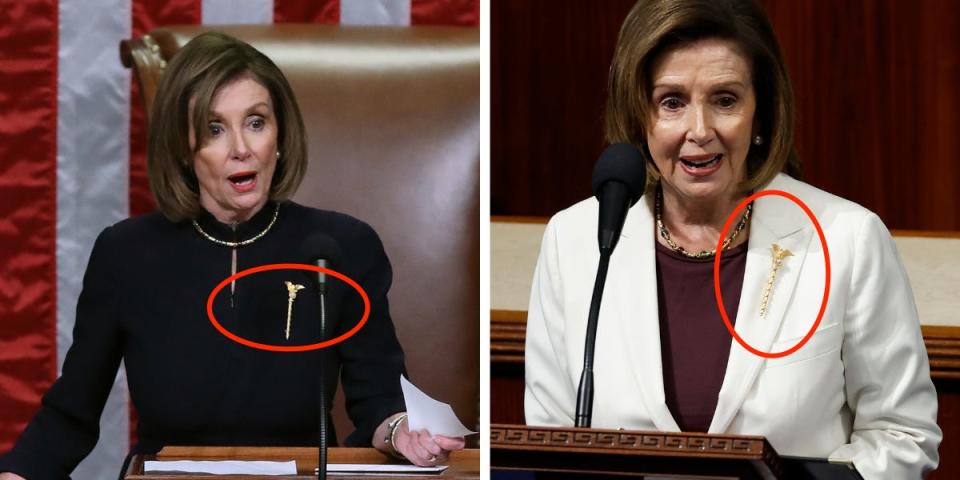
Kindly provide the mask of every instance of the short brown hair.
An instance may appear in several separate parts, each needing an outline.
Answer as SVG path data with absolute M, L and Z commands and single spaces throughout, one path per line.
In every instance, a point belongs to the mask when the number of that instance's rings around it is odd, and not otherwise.
M 152 107 L 149 125 L 147 162 L 149 182 L 159 210 L 173 222 L 194 218 L 200 213 L 199 184 L 194 171 L 193 158 L 207 134 L 211 102 L 221 87 L 240 77 L 248 76 L 263 85 L 270 94 L 278 125 L 278 149 L 281 153 L 271 183 L 269 199 L 276 201 L 289 199 L 299 186 L 307 169 L 307 150 L 303 120 L 292 90 L 282 72 L 268 57 L 245 42 L 219 32 L 206 32 L 195 37 L 176 53 L 164 71 Z M 197 136 L 193 149 L 189 144 L 190 118 Z M 195 99 L 191 110 L 191 99 Z
M 791 83 L 773 29 L 761 7 L 752 0 L 639 0 L 631 10 L 622 25 L 609 73 L 608 94 L 605 118 L 607 141 L 611 143 L 630 143 L 640 148 L 646 159 L 648 185 L 658 182 L 659 176 L 646 147 L 645 130 L 654 110 L 652 103 L 652 68 L 658 58 L 670 49 L 706 38 L 719 38 L 732 41 L 750 61 L 753 86 L 757 101 L 756 117 L 759 133 L 765 141 L 762 145 L 752 145 L 747 156 L 747 178 L 741 188 L 745 191 L 753 190 L 769 181 L 781 170 L 800 178 L 800 166 L 794 143 L 795 109 Z

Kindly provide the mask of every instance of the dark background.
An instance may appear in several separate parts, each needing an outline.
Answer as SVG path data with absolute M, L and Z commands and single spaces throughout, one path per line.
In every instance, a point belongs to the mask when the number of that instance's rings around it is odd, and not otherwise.
M 797 106 L 797 143 L 806 182 L 863 205 L 879 214 L 890 229 L 960 231 L 960 142 L 960 1 L 844 0 L 763 0 L 781 45 L 794 87 Z M 491 214 L 497 215 L 548 216 L 590 195 L 589 183 L 593 164 L 604 147 L 602 125 L 607 73 L 619 27 L 635 0 L 588 2 L 577 0 L 494 0 L 491 4 Z

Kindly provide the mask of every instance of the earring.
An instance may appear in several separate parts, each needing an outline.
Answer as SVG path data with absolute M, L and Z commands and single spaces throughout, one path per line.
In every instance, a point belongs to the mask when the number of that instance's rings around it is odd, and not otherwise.
M 276 152 L 276 157 L 279 161 L 280 155 L 280 154 L 279 150 L 277 151 Z
M 763 143 L 763 139 L 762 136 L 758 135 L 753 138 L 753 144 L 758 146 L 762 144 Z

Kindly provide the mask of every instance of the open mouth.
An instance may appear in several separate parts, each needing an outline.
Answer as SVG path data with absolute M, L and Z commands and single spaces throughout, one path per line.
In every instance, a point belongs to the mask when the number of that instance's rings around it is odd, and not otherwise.
M 244 186 L 249 185 L 253 183 L 256 177 L 256 172 L 241 172 L 236 174 L 235 174 L 228 177 L 228 180 L 232 183 L 237 186 Z
M 680 158 L 681 163 L 685 166 L 691 169 L 707 169 L 712 167 L 718 164 L 722 158 L 724 154 L 718 154 L 714 156 L 706 159 L 696 161 L 683 158 Z

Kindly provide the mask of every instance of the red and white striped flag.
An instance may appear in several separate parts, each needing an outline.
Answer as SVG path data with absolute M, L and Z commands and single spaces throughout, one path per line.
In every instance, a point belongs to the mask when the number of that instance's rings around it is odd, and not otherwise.
M 84 271 L 94 239 L 103 228 L 129 216 L 150 212 L 154 209 L 145 175 L 145 138 L 141 103 L 130 73 L 119 64 L 118 43 L 168 24 L 242 24 L 303 23 L 404 25 L 417 24 L 478 26 L 479 0 L 0 0 L 0 454 L 7 452 L 39 406 L 40 399 L 58 375 L 65 354 L 71 343 L 75 310 Z M 74 472 L 74 480 L 114 478 L 129 448 L 130 419 L 125 373 L 121 367 L 101 420 L 101 438 L 95 450 Z

